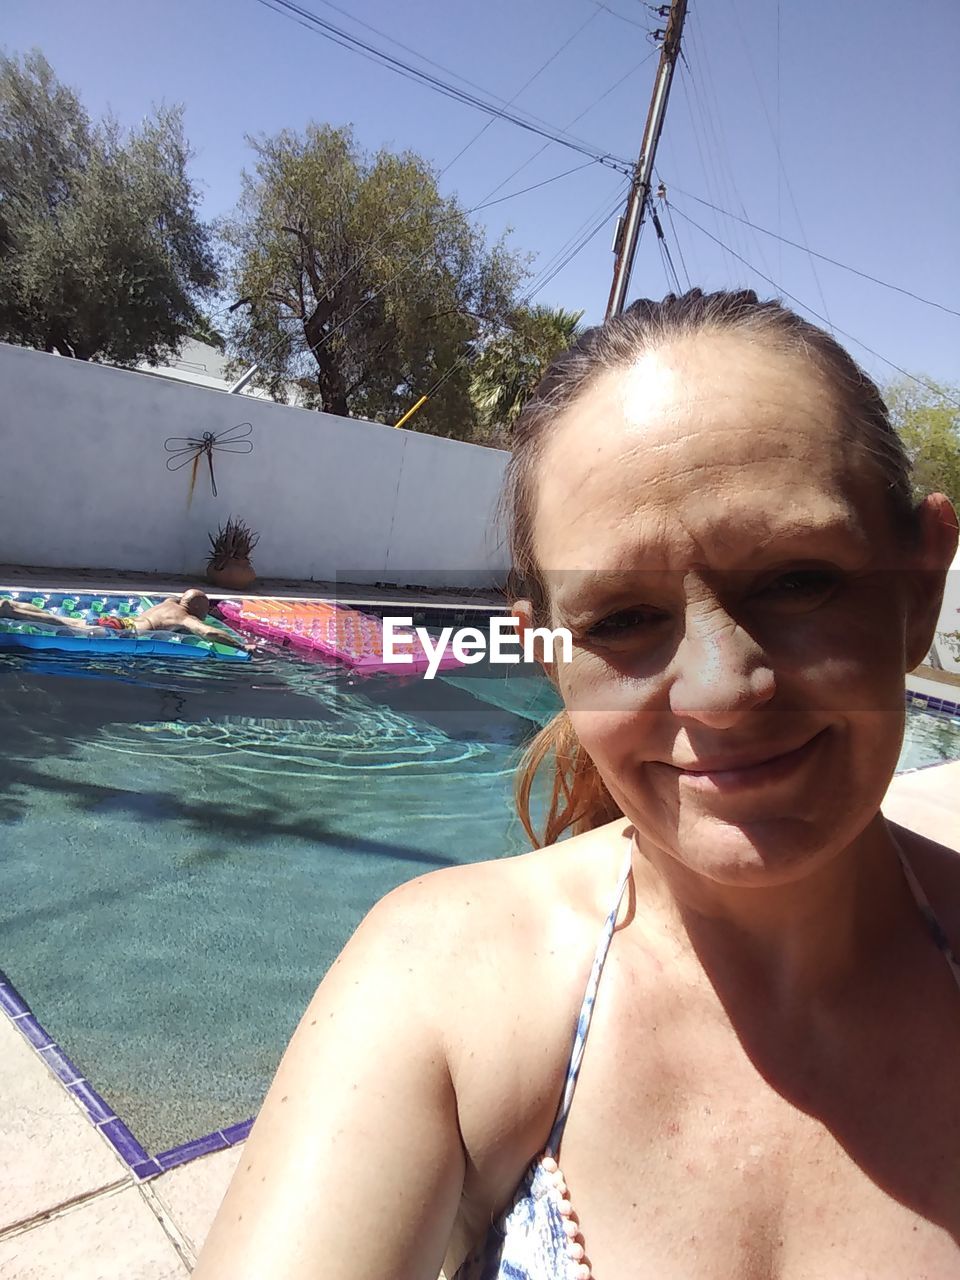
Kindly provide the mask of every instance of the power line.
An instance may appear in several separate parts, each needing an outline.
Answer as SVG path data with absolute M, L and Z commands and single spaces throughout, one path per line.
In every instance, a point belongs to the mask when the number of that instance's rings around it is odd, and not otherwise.
M 598 15 L 599 10 L 595 10 L 538 68 L 521 86 L 506 104 L 511 107 L 527 88 L 538 79 L 541 74 L 550 66 Z M 445 167 L 442 173 L 446 173 L 458 159 L 480 139 L 494 123 L 495 117 L 491 116 L 478 132 L 453 158 Z
M 693 75 L 685 50 L 681 46 L 681 85 L 684 91 L 682 97 L 686 107 L 692 134 L 706 185 L 711 194 L 719 192 L 720 184 L 712 167 L 712 155 L 709 165 L 706 157 L 711 154 L 708 146 L 706 156 L 700 141 L 701 132 L 706 140 L 706 127 L 699 95 Z M 726 250 L 724 250 L 723 264 L 727 265 Z M 700 117 L 699 125 L 695 115 L 695 108 Z
M 699 23 L 691 23 L 688 53 L 693 65 L 699 67 L 703 84 L 706 107 L 706 121 L 716 140 L 720 181 L 718 199 L 720 203 L 736 208 L 747 217 L 747 212 L 736 181 L 737 166 L 734 162 L 728 143 L 720 97 L 716 89 L 711 61 L 700 49 Z M 768 269 L 762 244 L 755 236 L 754 241 L 764 269 Z M 690 62 L 686 62 L 686 69 L 692 81 L 694 92 L 698 92 Z M 746 252 L 751 252 L 749 245 L 743 244 L 742 249 Z
M 802 240 L 806 246 L 806 236 L 787 168 L 783 160 L 779 135 L 772 122 L 741 21 L 737 0 L 729 0 L 729 5 L 733 12 L 739 36 L 747 57 L 748 66 L 760 101 L 763 115 L 772 138 L 777 157 L 780 174 L 787 190 Z M 832 327 L 822 286 L 811 256 L 810 266 L 824 310 L 828 327 Z M 778 218 L 779 214 L 779 177 L 778 179 Z
M 608 210 L 601 219 L 566 255 L 553 270 L 531 288 L 521 300 L 521 305 L 527 306 L 537 294 L 561 272 L 595 237 L 614 217 L 618 209 L 624 193 L 623 189 L 618 196 L 613 208 Z M 430 388 L 417 404 L 421 405 L 431 398 L 452 376 L 470 360 L 471 356 L 467 353 L 458 358 Z
M 867 345 L 850 333 L 830 324 L 829 320 L 787 290 L 775 280 L 760 271 L 744 258 L 727 247 L 717 238 L 677 207 L 676 212 L 702 234 L 722 248 L 726 247 L 729 252 L 750 270 L 773 286 L 779 293 L 788 298 L 817 319 L 835 329 L 837 333 L 854 342 L 864 350 L 912 381 L 946 399 L 960 409 L 960 400 L 954 400 L 951 396 L 943 394 L 940 388 L 915 375 Z
M 655 49 L 633 66 L 567 123 L 564 127 L 564 131 L 577 123 L 588 114 L 656 55 L 658 51 Z M 526 159 L 487 195 L 492 195 L 541 155 L 552 143 L 548 140 Z
M 590 230 L 585 233 L 576 245 L 566 256 L 545 275 L 541 274 L 541 278 L 535 288 L 527 297 L 527 302 L 556 278 L 569 264 L 596 236 L 613 218 L 618 212 L 627 189 L 625 185 L 618 193 L 612 207 L 605 212 L 598 223 Z
M 601 225 L 612 216 L 619 207 L 629 187 L 630 183 L 626 182 L 619 187 L 612 206 L 607 198 L 594 208 L 584 221 L 551 256 L 534 278 L 534 282 L 528 287 L 536 292 L 547 282 L 546 277 L 553 278 L 556 273 L 553 269 L 556 263 L 562 259 L 569 248 L 593 225 L 596 218 L 601 216 Z
M 603 11 L 609 15 L 644 31 L 648 36 L 652 34 L 648 25 L 627 16 L 619 12 L 601 0 L 592 0 L 598 9 Z
M 318 0 L 322 4 L 346 17 L 355 24 L 362 27 L 431 66 L 505 105 L 510 105 L 514 99 L 508 101 L 452 69 L 432 59 L 419 50 L 404 43 L 396 37 L 367 22 L 331 0 Z M 549 123 L 529 113 L 533 118 L 544 124 Z
M 679 278 L 669 250 L 661 222 L 654 206 L 648 201 L 649 210 L 656 233 L 662 261 L 669 285 L 680 295 L 682 291 Z
M 597 161 L 589 160 L 584 163 L 573 167 L 553 176 L 507 194 L 496 199 L 485 199 L 482 203 L 467 211 L 470 213 L 484 210 L 516 197 L 541 188 L 568 176 L 582 171 L 593 166 Z M 510 177 L 515 176 L 516 170 Z
M 560 178 L 596 163 L 595 159 L 589 159 L 582 165 L 528 187 L 507 195 L 498 200 L 488 199 L 525 168 L 540 154 L 553 143 L 548 140 L 527 160 L 522 163 L 483 197 L 482 203 L 466 212 L 472 213 L 492 206 L 548 184 Z M 337 279 L 327 292 L 335 292 L 339 287 L 354 271 L 358 270 L 363 263 L 376 248 L 386 243 L 389 232 L 401 222 L 408 210 L 404 210 L 392 220 L 384 235 L 378 239 L 374 239 L 367 247 Z M 510 106 L 596 17 L 599 11 L 595 10 L 554 53 L 550 55 L 532 75 L 526 80 L 505 105 Z M 438 178 L 443 177 L 454 164 L 478 141 L 494 122 L 495 117 L 491 117 L 483 127 L 445 164 L 438 174 Z M 608 90 L 569 123 L 574 123 L 587 113 L 612 90 Z M 388 39 L 385 33 L 365 22 L 355 19 L 359 24 Z M 338 12 L 351 16 L 331 0 L 320 0 Z M 402 48 L 415 52 L 398 41 L 394 41 Z M 617 87 L 625 76 L 612 87 Z
M 747 226 L 752 229 L 828 263 L 862 278 L 915 300 L 960 318 L 960 311 L 874 276 L 824 254 L 820 253 L 768 229 L 755 224 L 747 219 L 722 208 L 702 198 L 671 185 L 670 190 Z
M 661 196 L 664 207 L 666 210 L 672 233 L 673 234 L 688 290 L 692 288 L 692 283 L 690 275 L 686 265 L 679 237 L 673 219 L 671 207 L 666 197 L 666 188 L 657 172 L 657 177 L 661 187 Z
M 625 174 L 633 172 L 628 160 L 582 142 L 546 124 L 540 124 L 532 117 L 525 118 L 474 94 L 461 89 L 380 49 L 340 28 L 290 0 L 257 0 L 264 7 L 296 21 L 301 25 L 335 44 L 360 54 L 372 61 L 454 100 L 470 106 L 596 160 L 600 163 Z

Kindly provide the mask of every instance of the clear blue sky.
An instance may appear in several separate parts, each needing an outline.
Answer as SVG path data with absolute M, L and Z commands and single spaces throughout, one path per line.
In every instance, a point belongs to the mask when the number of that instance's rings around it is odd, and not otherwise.
M 715 214 L 679 193 L 690 192 L 861 270 L 960 311 L 960 163 L 960 4 L 948 0 L 690 0 L 686 45 L 692 76 L 683 68 L 676 79 L 657 165 L 676 207 L 834 325 L 912 372 L 960 384 L 960 319 L 864 281 L 795 250 Z M 308 120 L 353 124 L 364 147 L 414 148 L 442 170 L 488 118 L 382 69 L 251 0 L 167 0 L 149 5 L 122 0 L 5 0 L 2 40 L 8 53 L 39 47 L 95 115 L 110 107 L 123 123 L 134 124 L 158 102 L 182 102 L 207 217 L 227 213 L 238 195 L 240 170 L 250 161 L 244 135 L 302 128 Z M 658 21 L 641 0 L 488 0 L 480 6 L 429 0 L 337 0 L 349 18 L 318 0 L 302 0 L 314 12 L 409 58 L 353 20 L 363 20 L 506 101 L 553 55 L 558 55 L 516 100 L 516 107 L 562 128 L 592 103 L 598 103 L 569 131 L 610 153 L 635 158 L 657 60 L 643 28 Z M 578 230 L 612 208 L 623 178 L 595 165 L 481 214 L 492 238 L 511 227 L 510 244 L 536 254 L 536 271 Z M 542 146 L 541 139 L 498 121 L 442 176 L 441 185 L 471 207 Z M 537 297 L 601 318 L 613 263 L 611 222 Z M 768 295 L 773 288 L 678 216 L 665 226 L 675 264 L 683 276 L 679 248 L 693 283 L 712 288 L 747 283 Z M 652 227 L 645 228 L 630 293 L 660 296 L 668 287 Z M 582 161 L 555 143 L 524 168 L 500 194 L 549 178 Z M 872 375 L 884 380 L 897 375 L 881 360 L 851 341 L 847 344 Z

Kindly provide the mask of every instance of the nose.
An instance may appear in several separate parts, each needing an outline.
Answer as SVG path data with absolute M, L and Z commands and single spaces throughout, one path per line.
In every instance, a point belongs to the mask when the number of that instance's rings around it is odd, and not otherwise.
M 762 647 L 717 602 L 707 607 L 692 607 L 687 610 L 684 635 L 676 650 L 671 664 L 670 707 L 675 716 L 694 720 L 715 729 L 731 728 L 757 708 L 770 700 L 775 692 L 775 677 Z

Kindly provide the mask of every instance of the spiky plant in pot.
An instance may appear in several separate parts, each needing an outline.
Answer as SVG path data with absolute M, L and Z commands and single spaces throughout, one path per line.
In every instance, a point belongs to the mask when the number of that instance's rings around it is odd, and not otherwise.
M 242 590 L 248 588 L 255 581 L 256 575 L 250 560 L 250 554 L 259 541 L 259 534 L 253 532 L 242 520 L 229 517 L 226 524 L 219 527 L 216 535 L 209 535 L 211 549 L 208 555 L 207 578 L 213 584 L 231 590 Z

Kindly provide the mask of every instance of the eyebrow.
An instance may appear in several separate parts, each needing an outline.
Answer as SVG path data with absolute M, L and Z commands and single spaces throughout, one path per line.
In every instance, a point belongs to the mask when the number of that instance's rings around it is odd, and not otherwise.
M 841 517 L 818 524 L 796 522 L 770 530 L 762 541 L 753 540 L 742 556 L 726 558 L 723 566 L 707 566 L 697 562 L 679 567 L 664 567 L 661 556 L 659 566 L 653 554 L 644 555 L 642 547 L 634 549 L 632 567 L 559 570 L 546 570 L 547 581 L 560 575 L 561 582 L 554 592 L 554 603 L 566 612 L 585 609 L 591 602 L 602 599 L 605 604 L 636 595 L 637 588 L 644 581 L 685 572 L 694 567 L 704 567 L 715 573 L 747 572 L 794 559 L 802 548 L 811 557 L 835 558 L 842 549 L 845 558 L 862 558 L 870 553 L 871 545 L 863 530 Z

